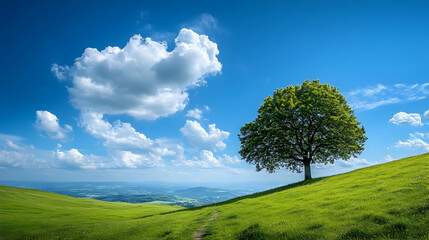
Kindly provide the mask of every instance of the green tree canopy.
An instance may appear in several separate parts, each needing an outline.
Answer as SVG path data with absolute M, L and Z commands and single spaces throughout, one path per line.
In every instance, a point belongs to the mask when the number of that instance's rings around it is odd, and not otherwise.
M 347 160 L 362 153 L 366 139 L 365 130 L 356 119 L 354 113 L 343 96 L 339 92 L 337 88 L 326 84 L 322 84 L 317 80 L 310 81 L 306 80 L 302 85 L 291 86 L 275 90 L 273 95 L 266 98 L 259 109 L 257 118 L 253 121 L 244 125 L 240 130 L 239 138 L 241 142 L 240 154 L 248 163 L 255 164 L 257 172 L 266 169 L 270 174 L 281 168 L 286 168 L 294 172 L 300 172 L 305 168 L 305 179 L 311 179 L 311 171 L 310 164 L 319 163 L 327 164 L 339 159 Z

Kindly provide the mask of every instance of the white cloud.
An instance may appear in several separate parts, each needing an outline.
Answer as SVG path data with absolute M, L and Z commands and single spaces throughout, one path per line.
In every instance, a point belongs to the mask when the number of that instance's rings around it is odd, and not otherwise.
M 379 84 L 375 87 L 371 87 L 363 89 L 359 89 L 349 94 L 354 95 L 361 95 L 366 97 L 370 97 L 376 95 L 374 94 L 380 93 L 385 90 L 387 89 L 387 87 L 381 84 Z
M 20 147 L 11 141 L 12 140 L 7 139 L 6 141 L 6 145 L 10 148 L 17 150 L 21 149 L 21 147 Z
M 365 159 L 353 158 L 346 161 L 342 160 L 335 161 L 338 163 L 338 165 L 345 168 L 356 167 L 360 166 L 361 167 L 370 165 L 370 163 Z
M 356 169 L 364 167 L 371 165 L 371 163 L 365 159 L 355 158 L 350 158 L 352 159 L 345 160 L 339 159 L 334 162 L 334 164 L 314 164 L 311 166 L 317 169 L 332 169 L 334 173 L 335 172 L 342 169 L 345 170 L 346 168 L 348 172 L 351 169 Z
M 0 142 L 9 140 L 12 141 L 19 141 L 23 140 L 23 138 L 15 135 L 4 134 L 0 133 Z
M 163 163 L 162 158 L 153 154 L 136 154 L 129 151 L 116 151 L 107 157 L 103 157 L 92 155 L 84 155 L 80 153 L 77 149 L 73 149 L 66 151 L 62 151 L 58 150 L 54 153 L 54 157 L 57 161 L 58 167 L 72 169 L 106 169 L 129 168 L 161 167 L 165 166 Z
M 104 145 L 110 149 L 129 151 L 141 151 L 145 153 L 150 153 L 163 156 L 172 154 L 174 153 L 164 146 L 160 140 L 152 140 L 141 133 L 136 131 L 131 125 L 130 123 L 124 123 L 118 120 L 113 125 L 103 119 L 103 115 L 90 112 L 83 112 L 81 115 L 80 124 L 85 130 L 93 136 L 104 141 Z
M 369 110 L 385 105 L 414 101 L 425 99 L 429 94 L 429 83 L 425 83 L 423 84 L 415 84 L 411 85 L 401 84 L 397 84 L 389 86 L 378 84 L 377 86 L 360 89 L 346 93 L 345 95 L 352 108 L 362 110 Z
M 99 167 L 95 164 L 95 163 L 93 158 L 86 156 L 82 154 L 76 149 L 71 149 L 67 151 L 60 151 L 58 148 L 57 150 L 54 154 L 54 158 L 59 161 L 60 165 L 62 165 L 67 168 L 72 168 L 91 169 L 95 169 Z
M 204 33 L 208 31 L 217 30 L 218 30 L 218 22 L 216 18 L 212 15 L 207 13 L 203 13 L 191 22 L 181 25 L 188 28 L 189 28 L 199 33 Z
M 126 114 L 139 119 L 155 119 L 175 113 L 184 109 L 188 102 L 188 89 L 205 83 L 204 77 L 221 72 L 222 65 L 217 58 L 219 52 L 216 43 L 210 41 L 206 35 L 200 35 L 188 29 L 181 29 L 175 41 L 176 46 L 171 52 L 167 52 L 167 46 L 165 42 L 156 42 L 149 38 L 142 39 L 141 35 L 136 35 L 131 38 L 124 48 L 114 47 L 108 47 L 101 51 L 93 48 L 87 48 L 81 57 L 76 59 L 74 65 L 70 67 L 69 73 L 72 79 L 72 85 L 69 89 L 72 105 L 81 110 L 94 112 L 100 114 Z
M 117 151 L 114 157 L 115 163 L 117 167 L 130 168 L 154 167 L 163 167 L 165 166 L 162 159 L 159 155 L 152 154 L 146 155 L 140 154 L 136 154 L 129 151 Z
M 413 150 L 422 150 L 429 151 L 429 143 L 428 143 L 421 139 L 421 138 L 428 137 L 429 134 L 419 133 L 421 132 L 418 132 L 414 133 L 410 133 L 410 138 L 404 141 L 399 140 L 395 145 L 396 147 L 403 148 L 407 148 Z
M 38 149 L 31 145 L 17 144 L 8 139 L 1 137 L 6 136 L 14 137 L 13 136 L 0 134 L 0 168 L 28 168 L 30 169 L 51 168 L 75 170 L 82 169 L 107 169 L 130 168 L 165 167 L 162 157 L 156 150 L 152 152 L 148 152 L 140 154 L 122 150 L 111 150 L 107 156 L 99 156 L 91 154 L 83 154 L 78 150 L 74 148 L 67 150 L 62 150 L 61 144 L 57 144 L 57 148 L 55 151 Z M 18 137 L 13 138 L 18 140 Z
M 214 156 L 212 152 L 208 150 L 202 150 L 200 153 L 199 157 L 194 157 L 193 160 L 183 160 L 178 162 L 178 165 L 182 165 L 191 167 L 206 168 L 223 168 L 226 166 L 220 162 L 222 161 L 220 160 L 215 157 Z
M 187 120 L 183 128 L 179 129 L 185 137 L 186 136 L 191 144 L 202 149 L 209 149 L 214 151 L 221 150 L 225 149 L 226 145 L 223 141 L 229 137 L 230 133 L 225 131 L 221 131 L 220 129 L 217 129 L 215 124 L 210 124 L 208 133 L 197 121 Z
M 72 127 L 70 125 L 66 125 L 62 128 L 63 127 L 60 127 L 58 118 L 53 114 L 47 111 L 36 111 L 36 118 L 35 127 L 39 130 L 46 133 L 50 138 L 55 139 L 63 139 L 67 137 L 67 133 L 71 131 L 72 131 Z
M 112 153 L 110 157 L 110 162 L 106 162 L 107 165 L 103 166 L 105 168 L 130 168 L 153 167 L 161 167 L 165 166 L 163 162 L 163 157 L 173 155 L 176 153 L 169 149 L 163 141 L 157 139 L 153 140 L 147 137 L 142 133 L 135 130 L 130 123 L 124 123 L 118 120 L 112 124 L 103 119 L 103 115 L 91 112 L 82 112 L 80 121 L 80 125 L 89 133 L 96 138 L 104 141 L 104 144 Z
M 386 162 L 389 162 L 395 160 L 392 156 L 388 155 L 387 154 L 384 158 L 385 163 Z
M 70 67 L 68 66 L 60 66 L 57 64 L 52 64 L 51 71 L 53 74 L 54 72 L 55 77 L 60 80 L 66 80 L 67 77 L 66 76 L 68 73 L 70 69 Z
M 425 110 L 424 116 L 425 118 L 429 118 L 429 110 L 427 110 L 426 112 Z
M 421 117 L 420 114 L 414 113 L 397 112 L 389 121 L 392 123 L 398 125 L 406 125 L 419 126 L 423 125 L 421 121 Z
M 28 162 L 32 160 L 34 157 L 33 155 L 26 152 L 23 152 L 11 150 L 0 150 L 0 167 L 15 168 L 20 168 L 28 166 Z
M 190 111 L 189 109 L 186 115 L 184 116 L 191 117 L 197 119 L 201 119 L 202 117 L 202 111 L 197 108 L 191 110 Z
M 223 154 L 221 160 L 222 161 L 232 164 L 236 164 L 242 162 L 242 161 L 239 157 L 235 156 L 232 157 L 226 154 Z
M 45 167 L 49 165 L 50 151 L 44 151 L 36 149 L 31 145 L 25 145 L 21 143 L 18 144 L 13 141 L 21 141 L 22 138 L 16 136 L 10 135 L 0 134 L 0 168 L 32 168 L 36 169 L 41 167 Z

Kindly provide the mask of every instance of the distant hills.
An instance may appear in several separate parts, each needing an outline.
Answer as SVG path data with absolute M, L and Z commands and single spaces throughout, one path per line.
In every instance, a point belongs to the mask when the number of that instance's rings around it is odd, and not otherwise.
M 60 194 L 74 197 L 87 198 L 113 202 L 138 203 L 153 203 L 169 205 L 174 205 L 186 207 L 195 207 L 217 202 L 223 201 L 240 196 L 251 193 L 251 192 L 239 189 L 231 190 L 217 188 L 201 187 L 192 187 L 188 188 L 184 186 L 161 184 L 156 185 L 152 184 L 136 183 L 107 182 L 101 183 L 86 182 L 64 183 L 26 182 L 19 182 L 5 181 L 0 183 L 6 185 L 27 188 L 31 188 Z
M 267 191 L 244 196 L 205 206 L 190 208 L 153 204 L 136 204 L 107 202 L 91 199 L 75 198 L 37 190 L 0 186 L 0 239 L 192 239 L 196 232 L 204 239 L 238 239 L 372 239 L 429 239 L 429 153 L 357 170 L 347 173 L 288 185 Z M 191 195 L 203 199 L 214 192 L 221 194 L 219 189 L 192 188 L 173 190 L 173 194 Z

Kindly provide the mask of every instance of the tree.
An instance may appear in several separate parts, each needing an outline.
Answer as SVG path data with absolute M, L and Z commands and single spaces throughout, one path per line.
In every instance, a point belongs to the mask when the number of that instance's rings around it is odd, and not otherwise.
M 249 163 L 255 164 L 257 172 L 266 169 L 270 174 L 281 168 L 286 168 L 294 172 L 300 172 L 305 168 L 305 180 L 311 179 L 311 171 L 310 164 L 320 163 L 327 164 L 339 159 L 347 160 L 362 153 L 366 139 L 364 127 L 357 121 L 353 111 L 336 88 L 327 84 L 320 84 L 319 80 L 307 81 L 300 85 L 277 89 L 272 96 L 267 97 L 259 109 L 257 118 L 253 121 L 244 125 L 240 130 L 239 138 L 241 143 L 240 155 Z

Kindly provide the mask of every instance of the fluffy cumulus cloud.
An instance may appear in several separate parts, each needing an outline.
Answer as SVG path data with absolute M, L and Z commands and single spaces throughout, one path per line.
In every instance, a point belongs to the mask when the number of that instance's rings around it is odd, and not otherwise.
M 218 129 L 215 124 L 210 124 L 208 133 L 197 121 L 187 120 L 184 126 L 180 130 L 184 136 L 186 136 L 191 144 L 202 149 L 207 149 L 215 151 L 221 150 L 225 149 L 226 145 L 223 141 L 229 137 L 230 133 L 222 130 Z
M 162 156 L 174 154 L 159 140 L 152 140 L 144 135 L 144 134 L 137 131 L 128 123 L 124 123 L 118 120 L 113 125 L 107 121 L 103 119 L 103 115 L 91 112 L 83 112 L 81 115 L 80 124 L 86 131 L 96 138 L 104 141 L 104 145 L 110 149 L 126 151 L 138 151 L 146 153 L 150 153 Z
M 145 155 L 147 154 L 136 154 L 130 151 L 117 151 L 113 157 L 114 161 L 115 167 L 126 168 L 136 168 L 159 167 L 164 167 L 165 165 L 162 159 L 159 155 L 153 154 Z
M 53 114 L 47 111 L 36 111 L 36 118 L 35 127 L 39 130 L 43 132 L 48 136 L 53 139 L 64 139 L 67 137 L 67 133 L 73 130 L 71 126 L 66 124 L 62 127 L 60 126 L 58 118 Z
M 54 159 L 58 160 L 59 165 L 64 167 L 65 168 L 72 168 L 91 169 L 95 169 L 100 167 L 95 163 L 95 156 L 85 156 L 82 154 L 76 149 L 71 149 L 67 151 L 62 151 L 58 149 L 57 150 L 54 154 Z
M 421 117 L 420 114 L 414 113 L 397 112 L 389 121 L 392 123 L 398 125 L 406 125 L 419 126 L 423 125 L 421 121 Z
M 178 165 L 182 165 L 186 166 L 202 168 L 224 168 L 225 166 L 221 161 L 215 157 L 211 151 L 205 150 L 201 150 L 199 157 L 195 156 L 192 160 L 186 160 L 180 161 Z
M 425 99 L 429 94 L 429 83 L 422 84 L 416 84 L 408 85 L 404 84 L 386 85 L 378 84 L 377 86 L 354 90 L 345 94 L 352 108 L 362 110 L 369 110 L 385 105 L 407 102 L 415 101 Z
M 184 166 L 200 168 L 225 168 L 231 170 L 233 169 L 231 168 L 226 166 L 225 164 L 236 164 L 240 162 L 242 161 L 236 156 L 231 157 L 225 154 L 224 154 L 220 157 L 218 157 L 214 156 L 213 152 L 212 152 L 208 150 L 203 150 L 198 154 L 200 155 L 195 156 L 190 160 L 186 159 L 183 154 L 183 148 L 181 148 L 182 151 L 179 150 L 178 152 L 180 156 L 176 160 L 172 161 L 177 165 L 180 166 Z
M 421 132 L 410 133 L 410 138 L 404 141 L 399 140 L 396 144 L 395 146 L 401 148 L 406 148 L 412 150 L 420 150 L 429 151 L 429 143 L 422 139 L 429 138 L 429 134 L 419 133 Z
M 200 35 L 188 29 L 181 29 L 175 41 L 176 47 L 168 52 L 166 42 L 156 42 L 149 38 L 144 39 L 139 35 L 132 36 L 124 48 L 114 47 L 108 47 L 100 51 L 93 48 L 87 48 L 81 57 L 77 58 L 73 66 L 69 67 L 68 74 L 71 78 L 72 85 L 69 89 L 72 104 L 77 108 L 86 111 L 94 112 L 98 114 L 126 114 L 139 119 L 156 119 L 163 116 L 167 116 L 184 109 L 188 101 L 188 89 L 205 83 L 205 77 L 221 72 L 222 65 L 217 58 L 219 52 L 216 43 L 210 41 L 206 35 Z M 67 70 L 67 68 L 54 65 L 52 71 L 61 79 L 65 74 L 59 70 Z
M 63 150 L 61 144 L 58 144 L 56 150 L 44 150 L 38 149 L 31 145 L 26 145 L 19 142 L 23 139 L 8 135 L 0 134 L 0 168 L 31 168 L 35 169 L 40 168 L 54 168 L 74 170 L 85 169 L 111 169 L 134 168 L 165 167 L 162 156 L 157 150 L 151 152 L 141 153 L 134 153 L 130 151 L 120 150 L 111 150 L 107 156 L 99 156 L 91 154 L 82 154 L 79 150 L 74 148 L 67 150 Z
M 197 108 L 191 110 L 190 111 L 189 109 L 186 115 L 188 117 L 194 118 L 197 119 L 201 119 L 202 117 L 202 112 L 203 114 L 202 110 L 201 110 Z
M 116 151 L 111 154 L 107 157 L 103 157 L 92 155 L 85 155 L 81 153 L 76 149 L 64 151 L 58 149 L 54 154 L 54 158 L 56 162 L 57 167 L 69 169 L 107 169 L 130 168 L 164 167 L 162 159 L 158 156 L 154 155 L 137 154 L 130 151 Z

